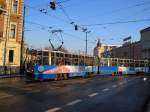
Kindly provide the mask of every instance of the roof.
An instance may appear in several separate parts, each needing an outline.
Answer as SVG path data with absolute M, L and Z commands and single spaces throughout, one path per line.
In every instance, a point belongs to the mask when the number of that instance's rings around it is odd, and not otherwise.
M 146 33 L 144 32 L 150 31 L 150 27 L 148 27 L 140 31 L 142 33 Z

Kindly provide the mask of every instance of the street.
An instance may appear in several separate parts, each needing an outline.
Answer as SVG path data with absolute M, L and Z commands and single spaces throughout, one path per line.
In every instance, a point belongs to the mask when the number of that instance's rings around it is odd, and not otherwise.
M 16 78 L 0 79 L 0 112 L 57 112 L 141 112 L 146 111 L 146 103 L 150 95 L 150 78 L 147 76 L 110 76 L 106 77 L 84 78 L 80 78 L 65 80 L 55 81 L 33 82 L 26 83 L 24 79 Z

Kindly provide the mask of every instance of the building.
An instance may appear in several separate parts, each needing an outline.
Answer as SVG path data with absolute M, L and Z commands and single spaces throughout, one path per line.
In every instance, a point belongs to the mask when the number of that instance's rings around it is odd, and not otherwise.
M 147 28 L 146 28 L 140 31 L 141 35 L 141 39 L 142 51 L 142 57 L 143 59 L 147 59 L 150 60 L 150 27 L 149 27 Z
M 112 50 L 110 54 L 111 54 L 111 58 L 115 58 L 130 59 L 140 60 L 143 59 L 141 60 L 145 59 L 150 60 L 150 27 L 149 27 L 147 28 L 146 28 L 140 31 L 141 35 L 141 37 L 140 41 L 134 42 L 133 43 L 129 42 L 122 45 L 121 47 L 117 47 L 117 48 Z
M 141 51 L 142 47 L 141 43 L 139 40 L 138 42 L 130 43 L 123 44 L 122 46 L 118 47 L 117 48 L 112 50 L 110 54 L 111 54 L 111 58 L 118 58 L 127 59 L 131 59 L 140 60 L 142 57 Z
M 0 66 L 7 66 L 19 67 L 20 65 L 21 47 L 22 35 L 23 17 L 23 0 L 0 0 Z
M 116 46 L 114 45 L 110 45 L 102 44 L 99 39 L 95 48 L 94 49 L 94 53 L 93 51 L 94 56 L 97 56 L 101 58 L 104 57 L 108 57 L 111 55 L 108 53 L 111 53 L 109 52 L 116 48 Z

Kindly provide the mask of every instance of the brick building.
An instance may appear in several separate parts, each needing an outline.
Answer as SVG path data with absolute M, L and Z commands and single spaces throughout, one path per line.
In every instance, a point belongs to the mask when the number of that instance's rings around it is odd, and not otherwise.
M 111 54 L 110 52 L 112 58 L 116 58 L 131 59 L 140 60 L 142 58 L 141 49 L 142 51 L 142 46 L 140 41 L 132 43 L 128 43 L 122 45 L 122 46 L 112 50 Z
M 0 66 L 16 66 L 16 67 L 20 66 L 21 46 L 22 33 L 23 15 L 23 0 L 0 0 Z
M 146 28 L 140 31 L 141 35 L 141 39 L 142 49 L 142 58 L 145 59 L 149 59 L 150 61 L 150 27 L 149 27 L 147 28 Z
M 142 59 L 146 59 L 150 60 L 150 27 L 148 27 L 140 31 L 141 37 L 140 41 L 132 43 L 128 43 L 123 45 L 122 46 L 112 50 L 111 54 L 110 52 L 112 58 L 117 58 L 132 59 L 138 60 Z

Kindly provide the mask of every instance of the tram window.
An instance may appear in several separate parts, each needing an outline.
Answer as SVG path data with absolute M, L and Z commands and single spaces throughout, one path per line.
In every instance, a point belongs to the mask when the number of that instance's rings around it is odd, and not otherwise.
M 42 51 L 40 51 L 39 50 L 38 55 L 42 55 Z
M 48 65 L 49 63 L 49 58 L 45 57 L 43 59 L 43 63 L 44 65 Z
M 59 53 L 56 53 L 56 56 L 59 57 Z
M 52 51 L 51 56 L 54 56 L 54 53 Z
M 59 53 L 59 57 L 63 57 L 63 54 L 61 53 Z
M 71 54 L 67 54 L 67 57 L 70 58 L 71 58 Z
M 51 60 L 51 64 L 55 64 L 54 57 L 52 57 Z
M 43 56 L 49 56 L 49 52 L 43 52 Z
M 120 62 L 123 62 L 123 60 L 120 60 Z

